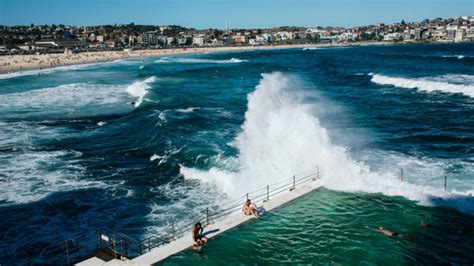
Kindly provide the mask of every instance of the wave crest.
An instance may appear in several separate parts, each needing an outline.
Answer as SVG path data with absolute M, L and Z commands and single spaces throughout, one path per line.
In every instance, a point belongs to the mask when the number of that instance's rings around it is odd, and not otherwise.
M 143 101 L 144 96 L 148 93 L 148 91 L 151 87 L 151 83 L 155 82 L 158 79 L 154 76 L 153 76 L 141 81 L 136 81 L 132 84 L 127 87 L 126 92 L 133 96 L 138 98 L 138 99 L 134 104 L 135 107 L 138 107 Z
M 391 85 L 396 87 L 412 89 L 417 89 L 421 91 L 431 92 L 435 92 L 460 93 L 467 96 L 474 97 L 474 86 L 472 83 L 468 84 L 459 84 L 460 80 L 468 81 L 472 81 L 472 76 L 464 75 L 456 76 L 458 75 L 447 75 L 439 77 L 421 78 L 408 78 L 385 76 L 387 75 L 374 74 L 371 79 L 372 82 L 382 85 Z
M 202 59 L 204 58 L 169 58 L 165 57 L 154 62 L 159 63 L 197 63 L 218 64 L 225 64 L 240 63 L 248 61 L 246 60 L 239 59 L 237 58 L 233 58 L 226 60 Z

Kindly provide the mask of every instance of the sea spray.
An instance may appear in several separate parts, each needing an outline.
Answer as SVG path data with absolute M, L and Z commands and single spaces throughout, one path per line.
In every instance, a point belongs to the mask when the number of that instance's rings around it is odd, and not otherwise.
M 382 193 L 389 196 L 401 195 L 425 205 L 443 205 L 457 208 L 468 213 L 474 213 L 472 206 L 473 197 L 467 193 L 446 192 L 440 187 L 433 187 L 419 184 L 401 183 L 396 173 L 381 171 L 377 172 L 371 171 L 369 166 L 362 162 L 354 161 L 346 148 L 333 144 L 327 131 L 313 114 L 314 106 L 304 103 L 297 87 L 299 82 L 296 77 L 276 72 L 278 73 L 262 74 L 262 78 L 255 91 L 248 95 L 248 109 L 245 115 L 245 121 L 240 132 L 232 144 L 238 151 L 238 157 L 227 159 L 239 170 L 233 171 L 217 167 L 213 167 L 206 171 L 182 166 L 180 171 L 185 177 L 215 184 L 225 193 L 232 197 L 239 196 L 249 191 L 287 179 L 294 175 L 310 169 L 315 169 L 317 165 L 323 172 L 323 185 L 331 189 L 354 192 Z
M 297 78 L 280 73 L 262 74 L 262 79 L 254 92 L 248 96 L 248 109 L 245 115 L 245 121 L 242 127 L 242 132 L 238 135 L 233 144 L 239 152 L 237 160 L 239 171 L 235 173 L 221 169 L 213 168 L 206 172 L 183 167 L 181 171 L 185 176 L 218 183 L 226 193 L 241 194 L 246 192 L 250 188 L 258 188 L 287 179 L 293 175 L 309 169 L 315 169 L 317 165 L 324 166 L 327 173 L 333 176 L 346 176 L 353 172 L 361 172 L 361 167 L 348 161 L 348 157 L 344 148 L 332 145 L 326 129 L 321 126 L 319 120 L 311 114 L 311 106 L 301 102 L 300 95 L 296 93 L 293 85 L 298 83 Z

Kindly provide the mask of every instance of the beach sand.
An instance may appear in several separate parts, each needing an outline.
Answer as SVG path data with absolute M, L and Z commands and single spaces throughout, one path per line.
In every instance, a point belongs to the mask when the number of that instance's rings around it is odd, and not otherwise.
M 110 61 L 120 59 L 170 55 L 215 52 L 238 51 L 250 50 L 265 49 L 305 48 L 306 47 L 320 47 L 331 46 L 328 44 L 306 44 L 302 45 L 280 45 L 272 46 L 268 45 L 256 46 L 213 47 L 180 48 L 172 49 L 160 49 L 138 50 L 87 52 L 77 53 L 45 54 L 19 55 L 12 55 L 0 56 L 0 74 L 29 70 L 52 68 L 56 67 Z M 352 44 L 344 44 L 339 46 L 357 45 L 378 44 L 376 43 L 356 43 Z

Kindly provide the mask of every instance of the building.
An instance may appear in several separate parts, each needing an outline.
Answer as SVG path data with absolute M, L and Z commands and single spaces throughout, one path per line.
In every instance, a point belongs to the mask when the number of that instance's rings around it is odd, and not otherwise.
M 249 39 L 247 35 L 244 35 L 240 33 L 235 34 L 237 35 L 232 36 L 232 38 L 234 41 L 234 43 L 239 44 L 247 44 L 249 43 Z
M 59 40 L 55 39 L 40 39 L 42 40 L 35 41 L 31 46 L 34 50 L 61 49 L 75 49 L 84 48 L 85 44 L 80 41 L 81 40 L 75 39 L 66 40 L 62 39 Z
M 426 30 L 419 28 L 418 28 L 414 30 L 414 36 L 415 40 L 421 40 L 423 36 L 423 32 Z
M 176 45 L 177 42 L 176 41 L 175 37 L 167 37 L 167 45 Z
M 471 26 L 467 32 L 466 33 L 466 38 L 471 39 L 469 40 L 474 40 L 474 26 Z
M 163 47 L 167 45 L 167 37 L 159 34 L 156 32 L 146 32 L 142 34 L 143 42 L 144 45 L 147 46 L 163 46 Z
M 454 40 L 456 36 L 456 32 L 458 29 L 458 27 L 456 26 L 448 26 L 446 29 L 446 40 Z
M 463 41 L 465 37 L 465 33 L 466 33 L 464 29 L 460 28 L 459 27 L 456 31 L 454 39 L 455 42 L 459 42 Z

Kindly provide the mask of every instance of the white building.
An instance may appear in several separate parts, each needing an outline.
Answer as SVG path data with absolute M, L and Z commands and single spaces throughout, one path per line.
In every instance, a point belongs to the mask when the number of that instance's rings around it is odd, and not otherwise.
M 198 37 L 193 37 L 193 39 L 192 44 L 198 46 L 203 46 L 205 43 L 205 38 L 201 36 L 196 36 Z
M 402 38 L 401 34 L 396 32 L 397 33 L 388 33 L 384 35 L 383 40 L 386 41 L 393 41 L 400 40 L 401 36 Z
M 446 29 L 446 39 L 449 40 L 454 40 L 456 36 L 456 31 L 458 30 L 458 26 L 448 26 Z
M 460 28 L 458 28 L 455 33 L 455 36 L 454 41 L 456 42 L 460 42 L 464 40 L 465 34 L 466 33 L 464 29 Z
M 160 35 L 156 32 L 146 32 L 142 34 L 143 39 L 143 43 L 148 46 L 159 46 L 157 45 L 166 46 L 167 44 L 167 37 L 165 36 Z

